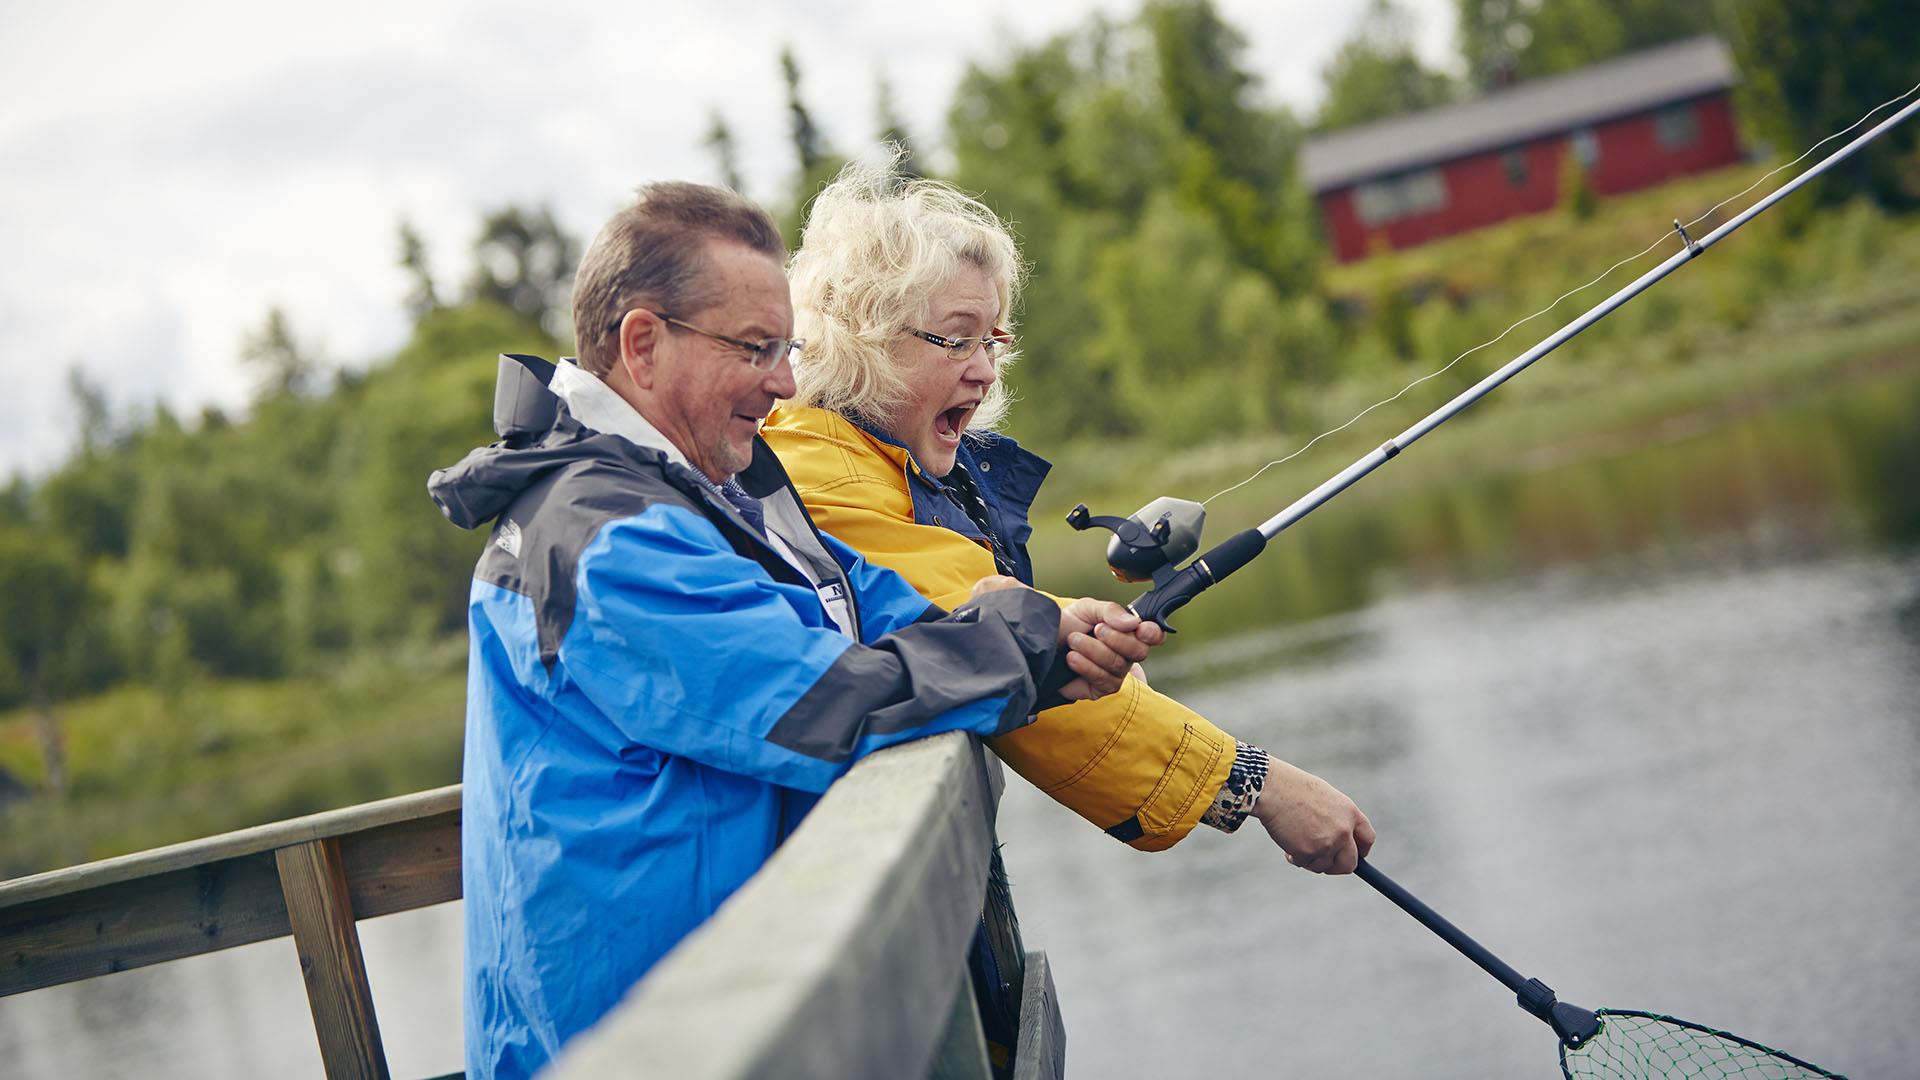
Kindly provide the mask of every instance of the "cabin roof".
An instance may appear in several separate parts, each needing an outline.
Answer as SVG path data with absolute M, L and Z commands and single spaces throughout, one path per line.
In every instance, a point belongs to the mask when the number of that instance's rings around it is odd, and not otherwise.
M 1725 90 L 1738 80 L 1730 50 L 1719 37 L 1703 36 L 1649 49 L 1558 76 L 1537 79 L 1470 101 L 1347 129 L 1310 139 L 1303 145 L 1302 176 L 1316 194 L 1374 177 L 1443 161 Z

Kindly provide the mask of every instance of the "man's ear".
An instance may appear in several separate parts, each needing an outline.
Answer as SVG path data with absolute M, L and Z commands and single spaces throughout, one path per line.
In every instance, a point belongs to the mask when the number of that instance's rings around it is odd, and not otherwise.
M 654 380 L 656 352 L 664 337 L 667 326 L 649 311 L 637 307 L 630 310 L 623 316 L 617 336 L 618 366 L 627 372 L 629 378 L 641 389 L 652 389 Z

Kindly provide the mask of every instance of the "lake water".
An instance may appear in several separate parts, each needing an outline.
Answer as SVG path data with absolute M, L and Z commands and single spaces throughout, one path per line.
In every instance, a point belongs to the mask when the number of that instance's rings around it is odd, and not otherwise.
M 1910 1022 L 1920 995 L 1920 862 L 1920 415 L 1920 382 L 1907 375 L 1826 393 L 1740 421 L 1682 430 L 1596 462 L 1541 466 L 1424 501 L 1383 541 L 1376 510 L 1304 523 L 1278 542 L 1323 551 L 1345 529 L 1361 536 L 1301 618 L 1303 581 L 1282 557 L 1194 604 L 1187 633 L 1151 665 L 1157 682 L 1233 732 L 1331 780 L 1365 807 L 1382 837 L 1372 861 L 1508 961 L 1577 1004 L 1663 1011 L 1750 1036 L 1858 1078 L 1920 1076 L 1920 1034 Z M 999 828 L 1028 944 L 1050 953 L 1067 1022 L 1069 1075 L 1092 1078 L 1241 1076 L 1488 1077 L 1556 1076 L 1553 1036 L 1496 983 L 1355 878 L 1319 878 L 1289 867 L 1254 823 L 1231 837 L 1203 829 L 1170 852 L 1148 856 L 1122 848 L 1012 778 Z M 320 1076 L 293 946 L 282 940 L 0 1001 L 0 1071 L 11 1077 Z M 387 1051 L 397 1077 L 434 1076 L 460 1067 L 458 904 L 361 924 Z

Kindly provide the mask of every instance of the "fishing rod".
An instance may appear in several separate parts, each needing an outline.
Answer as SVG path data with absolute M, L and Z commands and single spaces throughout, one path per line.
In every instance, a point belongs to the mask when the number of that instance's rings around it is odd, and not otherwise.
M 1178 564 L 1197 551 L 1206 513 L 1203 504 L 1170 497 L 1158 498 L 1126 518 L 1091 515 L 1083 502 L 1066 516 L 1073 529 L 1104 528 L 1114 533 L 1106 551 L 1110 569 L 1122 582 L 1152 581 L 1153 587 L 1128 605 L 1141 618 L 1173 631 L 1167 620 L 1178 609 L 1258 556 L 1268 541 L 1569 340 L 1725 238 L 1741 226 L 1920 111 L 1920 97 L 1697 241 L 1676 218 L 1673 228 L 1683 243 L 1681 250 L 1302 497 L 1260 525 L 1235 534 L 1183 567 Z

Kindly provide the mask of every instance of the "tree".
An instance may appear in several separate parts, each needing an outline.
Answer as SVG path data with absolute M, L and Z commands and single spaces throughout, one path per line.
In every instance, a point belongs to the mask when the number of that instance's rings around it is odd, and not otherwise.
M 1496 89 L 1517 81 L 1566 72 L 1625 53 L 1716 30 L 1715 11 L 1706 3 L 1676 3 L 1664 0 L 1458 0 L 1458 40 L 1470 81 L 1481 90 Z
M 915 148 L 904 121 L 900 116 L 891 84 L 882 71 L 876 78 L 876 114 L 880 142 L 900 147 L 902 151 L 895 165 L 896 172 L 909 179 L 916 179 L 925 175 L 918 166 Z
M 801 72 L 792 47 L 782 48 L 779 60 L 787 97 L 790 135 L 798 170 L 791 203 L 780 221 L 790 244 L 797 246 L 807 207 L 818 190 L 836 174 L 845 160 L 832 153 L 803 99 L 801 88 Z
M 68 393 L 78 418 L 80 448 L 83 454 L 97 453 L 110 443 L 114 438 L 110 408 L 104 387 L 88 377 L 83 366 L 77 361 L 68 371 L 66 380 Z
M 803 100 L 800 91 L 801 73 L 791 45 L 782 48 L 779 60 L 786 92 L 790 135 L 802 174 L 814 172 L 826 155 L 820 131 Z
M 294 338 L 289 320 L 281 307 L 271 307 L 261 328 L 243 340 L 241 354 L 243 362 L 256 370 L 257 389 L 256 397 L 261 399 L 279 396 L 298 396 L 308 389 L 317 366 L 313 358 Z
M 550 334 L 564 334 L 569 324 L 571 283 L 581 254 L 577 242 L 561 228 L 546 205 L 532 211 L 512 205 L 486 215 L 474 247 L 474 268 L 468 284 L 467 297 L 499 303 L 537 323 Z
M 1286 291 L 1310 284 L 1318 252 L 1305 191 L 1294 179 L 1293 164 L 1302 134 L 1289 113 L 1260 107 L 1251 100 L 1255 79 L 1244 67 L 1245 37 L 1219 17 L 1210 0 L 1153 0 L 1140 16 L 1150 35 L 1161 105 L 1182 135 L 1176 165 L 1182 195 L 1216 221 L 1240 262 L 1263 273 L 1275 287 Z
M 400 250 L 399 263 L 409 278 L 410 286 L 405 302 L 409 314 L 416 321 L 439 307 L 440 303 L 429 263 L 424 241 L 411 223 L 403 219 L 398 225 L 398 238 Z
M 1901 0 L 1748 0 L 1728 6 L 1749 102 L 1755 106 L 1757 127 L 1784 151 L 1793 153 L 1853 124 L 1869 110 L 1914 85 L 1913 9 Z M 1829 202 L 1865 191 L 1889 209 L 1920 206 L 1920 126 L 1907 123 L 1820 181 L 1820 199 Z
M 83 567 L 69 554 L 23 528 L 0 529 L 0 597 L 5 597 L 5 616 L 0 618 L 0 685 L 9 685 L 28 700 L 42 754 L 48 790 L 57 798 L 64 798 L 68 787 L 64 742 L 53 705 L 68 689 L 81 664 L 91 597 Z
M 1323 69 L 1325 97 L 1315 124 L 1319 130 L 1330 130 L 1392 117 L 1449 103 L 1458 96 L 1454 81 L 1447 74 L 1427 68 L 1414 51 L 1408 14 L 1389 0 L 1374 0 L 1353 35 Z
M 714 154 L 716 167 L 722 183 L 727 187 L 737 192 L 745 191 L 738 165 L 737 149 L 732 131 L 720 110 L 714 109 L 710 114 L 710 124 L 703 143 Z

